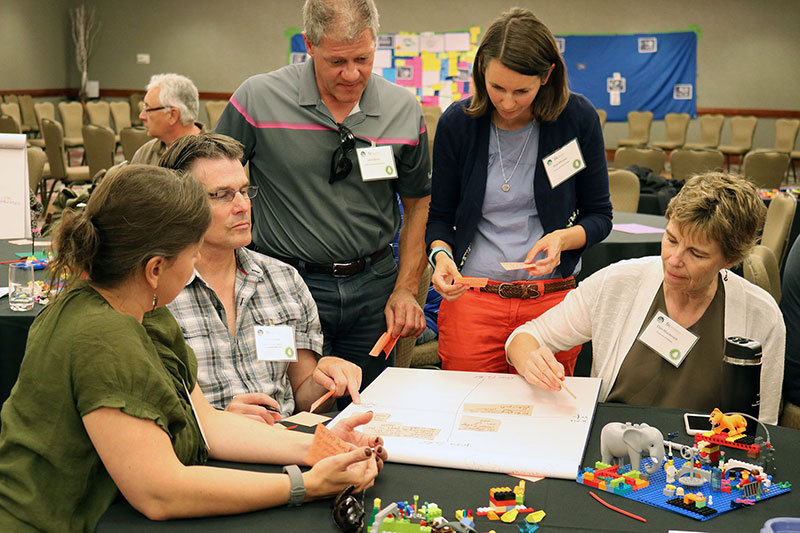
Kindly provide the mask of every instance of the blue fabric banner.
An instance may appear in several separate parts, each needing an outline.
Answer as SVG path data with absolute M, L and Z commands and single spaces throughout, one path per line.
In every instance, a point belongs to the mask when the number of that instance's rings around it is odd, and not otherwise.
M 607 121 L 627 121 L 627 112 L 635 110 L 651 110 L 656 120 L 663 119 L 666 112 L 689 113 L 692 118 L 696 117 L 697 38 L 695 32 L 677 32 L 650 34 L 579 36 L 556 36 L 567 66 L 570 90 L 583 94 L 598 108 L 607 110 Z

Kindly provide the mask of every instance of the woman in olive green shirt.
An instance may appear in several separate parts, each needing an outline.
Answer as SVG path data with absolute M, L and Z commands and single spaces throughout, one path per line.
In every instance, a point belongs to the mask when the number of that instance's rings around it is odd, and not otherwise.
M 192 274 L 202 237 L 211 220 L 206 191 L 193 178 L 160 168 L 132 165 L 105 179 L 93 194 L 84 212 L 77 214 L 66 213 L 56 236 L 58 255 L 51 265 L 54 278 L 67 271 L 73 276 L 66 289 L 35 319 L 17 382 L 2 410 L 2 432 L 0 436 L 0 531 L 91 531 L 120 490 L 134 507 L 152 519 L 238 513 L 288 503 L 293 486 L 289 476 L 200 466 L 210 457 L 220 460 L 287 464 L 302 463 L 311 441 L 309 435 L 273 428 L 236 414 L 213 410 L 196 384 L 196 361 L 172 315 L 163 306 L 176 296 Z M 354 428 L 369 420 L 369 415 L 340 424 L 333 431 L 354 444 L 352 452 L 322 460 L 303 475 L 306 500 L 336 494 L 351 483 L 361 490 L 371 485 L 386 455 L 378 438 L 371 442 Z

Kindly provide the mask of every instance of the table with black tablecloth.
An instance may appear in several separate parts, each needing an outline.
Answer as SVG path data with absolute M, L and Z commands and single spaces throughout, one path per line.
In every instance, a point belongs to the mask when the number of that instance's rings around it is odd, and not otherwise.
M 589 248 L 583 253 L 581 270 L 576 279 L 580 281 L 604 267 L 624 259 L 636 258 L 655 255 L 660 255 L 660 248 L 663 233 L 653 233 L 635 234 L 611 229 L 611 233 L 602 241 Z M 613 211 L 613 224 L 630 224 L 634 223 L 657 228 L 665 228 L 667 223 L 663 216 Z
M 526 486 L 525 503 L 535 509 L 542 509 L 546 512 L 541 531 L 665 531 L 669 529 L 701 531 L 758 531 L 766 520 L 773 517 L 798 515 L 800 500 L 796 491 L 774 497 L 747 508 L 723 514 L 706 522 L 701 522 L 604 492 L 592 489 L 608 502 L 645 518 L 648 523 L 642 523 L 604 508 L 589 496 L 588 488 L 569 480 L 546 479 Z M 393 501 L 412 501 L 415 494 L 423 501 L 434 501 L 444 509 L 446 517 L 453 519 L 455 510 L 487 506 L 489 488 L 515 485 L 519 480 L 508 475 L 388 463 L 373 487 L 366 492 L 365 503 L 369 513 L 374 498 L 381 498 L 384 506 Z M 190 532 L 223 531 L 227 533 L 260 531 L 277 532 L 337 532 L 331 520 L 331 500 L 311 502 L 297 508 L 281 507 L 242 515 L 152 523 L 121 498 L 103 516 L 98 528 L 99 532 L 182 531 Z M 597 409 L 583 466 L 591 466 L 599 456 L 600 430 L 609 421 L 645 422 L 660 429 L 665 436 L 670 432 L 679 432 L 676 442 L 690 445 L 693 441 L 684 431 L 682 411 L 601 403 Z M 800 442 L 800 431 L 770 426 L 772 439 L 777 451 L 777 480 L 795 482 L 800 478 L 800 463 L 794 459 Z M 517 526 L 480 517 L 476 519 L 477 531 L 518 532 Z M 211 462 L 218 466 L 279 473 L 280 467 Z M 553 447 L 558 446 L 558 435 L 553 435 Z
M 7 297 L 0 298 L 0 404 L 5 401 L 16 380 L 24 353 L 29 329 L 36 316 L 44 308 L 36 302 L 32 310 L 23 312 L 11 311 Z M 0 240 L 0 261 L 9 261 L 15 259 L 15 253 L 30 252 L 31 247 L 10 244 L 8 240 Z M 8 264 L 1 264 L 0 269 L 0 286 L 8 286 Z M 37 280 L 46 278 L 46 271 L 39 270 L 34 272 Z M 34 246 L 37 252 L 46 248 L 41 246 Z

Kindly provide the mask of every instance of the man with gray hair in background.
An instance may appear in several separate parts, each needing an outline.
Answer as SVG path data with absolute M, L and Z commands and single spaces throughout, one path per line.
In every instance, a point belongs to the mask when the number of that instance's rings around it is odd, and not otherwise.
M 175 140 L 186 135 L 195 135 L 204 130 L 203 124 L 196 122 L 199 111 L 199 98 L 198 91 L 193 82 L 187 77 L 172 73 L 153 75 L 146 88 L 146 94 L 140 108 L 140 115 L 149 136 L 153 138 L 138 149 L 131 160 L 131 164 L 144 164 L 157 165 L 160 157 Z
M 215 130 L 238 140 L 244 145 L 244 160 L 250 163 L 251 182 L 263 192 L 253 199 L 253 243 L 257 250 L 296 267 L 308 286 L 318 307 L 324 336 L 324 353 L 338 356 L 360 365 L 366 386 L 393 360 L 368 356 L 371 348 L 386 330 L 394 337 L 418 336 L 425 327 L 424 315 L 416 300 L 420 276 L 426 266 L 424 236 L 430 193 L 430 158 L 423 114 L 414 94 L 372 73 L 378 27 L 378 14 L 373 0 L 306 0 L 303 10 L 304 36 L 310 60 L 249 78 L 235 91 Z M 399 195 L 405 215 L 399 242 L 399 268 L 395 262 L 390 244 L 400 225 Z

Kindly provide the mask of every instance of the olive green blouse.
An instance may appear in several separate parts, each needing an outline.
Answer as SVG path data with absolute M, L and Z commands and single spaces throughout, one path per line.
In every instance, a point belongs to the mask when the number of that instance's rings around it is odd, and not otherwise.
M 638 339 L 634 342 L 620 368 L 617 378 L 606 401 L 638 405 L 677 408 L 699 412 L 709 412 L 720 405 L 722 386 L 722 358 L 725 346 L 724 329 L 725 294 L 723 282 L 719 281 L 717 290 L 705 313 L 688 330 L 699 337 L 678 368 L 666 360 Z M 656 295 L 639 332 L 639 337 L 650 323 L 658 310 L 667 313 L 662 284 Z
M 93 531 L 100 517 L 118 495 L 118 490 L 94 448 L 82 422 L 82 417 L 100 407 L 118 408 L 128 415 L 153 421 L 170 436 L 176 455 L 183 464 L 203 464 L 207 454 L 184 388 L 191 390 L 195 384 L 197 365 L 193 352 L 186 345 L 179 327 L 168 310 L 163 307 L 147 314 L 143 324 L 113 309 L 100 294 L 85 283 L 80 283 L 60 296 L 37 317 L 31 329 L 18 380 L 0 414 L 3 429 L 0 433 L 0 531 Z

